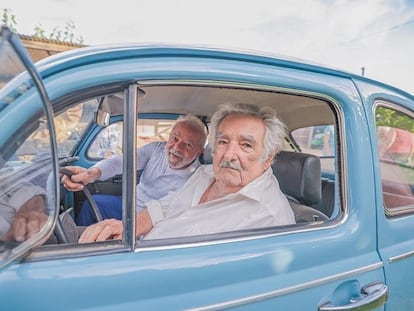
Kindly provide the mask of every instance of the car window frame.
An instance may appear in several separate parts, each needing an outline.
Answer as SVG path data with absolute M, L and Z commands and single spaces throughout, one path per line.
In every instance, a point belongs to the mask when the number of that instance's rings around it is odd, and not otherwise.
M 213 245 L 219 243 L 254 240 L 274 236 L 300 233 L 308 231 L 327 229 L 341 224 L 347 216 L 346 197 L 342 194 L 347 192 L 341 179 L 346 176 L 342 159 L 343 148 L 338 148 L 338 163 L 335 166 L 335 178 L 337 182 L 335 188 L 335 203 L 339 210 L 334 219 L 321 225 L 309 224 L 296 224 L 287 226 L 235 231 L 208 235 L 154 240 L 144 240 L 136 239 L 130 232 L 135 232 L 135 209 L 130 208 L 128 212 L 124 214 L 128 222 L 124 222 L 124 238 L 120 240 L 98 242 L 80 245 L 76 244 L 60 245 L 60 247 L 51 246 L 35 249 L 29 257 L 27 261 L 34 261 L 77 256 L 82 257 L 92 255 L 101 255 L 114 253 L 152 250 L 159 248 L 165 249 L 190 248 L 200 245 Z M 322 93 L 312 93 L 295 89 L 271 87 L 265 85 L 255 86 L 238 83 L 224 84 L 220 81 L 201 82 L 196 80 L 181 81 L 167 80 L 160 81 L 133 81 L 111 85 L 106 89 L 99 85 L 83 90 L 79 90 L 56 100 L 54 104 L 67 105 L 68 101 L 77 101 L 87 98 L 121 91 L 125 92 L 124 99 L 124 109 L 135 122 L 139 111 L 139 104 L 134 106 L 138 109 L 132 111 L 128 108 L 128 104 L 140 92 L 135 89 L 155 85 L 178 86 L 202 86 L 216 88 L 246 89 L 261 92 L 267 92 L 271 91 L 277 93 L 283 92 L 289 95 L 300 95 L 319 99 L 325 101 L 329 105 L 338 127 L 336 138 L 340 141 L 345 137 L 343 130 L 343 115 L 340 104 L 332 97 Z M 135 185 L 136 174 L 131 174 L 132 161 L 135 162 L 136 156 L 132 141 L 128 144 L 130 151 L 129 162 L 124 160 L 124 166 L 128 167 L 128 177 L 123 179 L 123 183 Z M 131 202 L 135 202 L 135 186 L 128 192 L 134 194 L 128 197 L 123 194 L 123 210 Z M 123 144 L 125 144 L 125 133 L 133 130 L 135 134 L 137 130 L 124 122 L 123 135 Z M 127 194 L 127 188 L 123 185 L 123 191 Z M 124 159 L 129 155 L 124 152 Z
M 59 197 L 58 158 L 56 139 L 56 132 L 53 117 L 54 117 L 52 104 L 47 91 L 44 85 L 41 77 L 30 57 L 26 49 L 23 45 L 18 35 L 13 32 L 8 28 L 3 26 L 0 30 L 0 36 L 9 43 L 24 66 L 32 81 L 33 87 L 37 92 L 39 96 L 43 107 L 49 133 L 50 153 L 52 166 L 51 179 L 48 190 L 53 192 L 51 196 Z M 34 247 L 43 243 L 52 232 L 57 222 L 59 207 L 59 203 L 56 199 L 52 210 L 50 210 L 48 219 L 43 227 L 38 233 L 24 242 L 17 246 L 11 251 L 6 254 L 2 253 L 2 260 L 0 263 L 0 269 L 5 267 L 15 260 L 24 256 Z
M 392 210 L 386 206 L 383 189 L 383 182 L 381 166 L 381 161 L 380 156 L 378 150 L 378 140 L 375 136 L 375 155 L 379 164 L 379 171 L 378 169 L 379 176 L 378 181 L 379 185 L 378 189 L 380 194 L 383 210 L 384 216 L 390 219 L 409 216 L 414 214 L 414 205 L 410 205 L 404 206 L 393 207 Z M 412 119 L 414 124 L 414 112 L 402 105 L 394 102 L 390 100 L 386 99 L 379 98 L 374 101 L 373 106 L 373 110 L 375 133 L 377 129 L 377 123 L 376 114 L 378 107 L 389 109 L 403 114 Z M 413 197 L 414 199 L 414 192 Z

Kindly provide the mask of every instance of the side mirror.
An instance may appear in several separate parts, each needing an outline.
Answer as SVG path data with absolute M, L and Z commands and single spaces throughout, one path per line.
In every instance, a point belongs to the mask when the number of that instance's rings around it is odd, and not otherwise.
M 99 125 L 100 126 L 105 127 L 109 125 L 110 119 L 110 113 L 100 108 L 99 107 L 95 114 L 95 123 Z

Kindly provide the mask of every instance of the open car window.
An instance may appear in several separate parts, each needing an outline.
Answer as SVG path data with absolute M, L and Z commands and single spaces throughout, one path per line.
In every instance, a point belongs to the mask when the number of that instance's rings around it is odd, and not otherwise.
M 252 102 L 273 107 L 287 127 L 287 139 L 291 148 L 286 148 L 276 157 L 271 170 L 278 179 L 281 189 L 295 210 L 297 224 L 292 226 L 274 226 L 268 225 L 252 228 L 245 228 L 210 234 L 191 235 L 174 238 L 138 240 L 137 247 L 144 247 L 154 245 L 171 245 L 201 241 L 216 241 L 226 238 L 241 237 L 246 238 L 263 234 L 276 234 L 288 231 L 302 230 L 305 225 L 314 228 L 327 225 L 330 220 L 341 216 L 341 206 L 336 194 L 340 182 L 334 178 L 338 169 L 335 152 L 328 154 L 323 151 L 323 134 L 329 131 L 329 125 L 333 128 L 334 148 L 339 144 L 335 129 L 336 125 L 331 121 L 336 119 L 330 101 L 317 98 L 299 96 L 292 92 L 282 93 L 243 88 L 215 85 L 211 86 L 195 85 L 150 85 L 140 86 L 145 92 L 145 98 L 140 98 L 137 106 L 136 131 L 127 130 L 124 123 L 125 113 L 114 108 L 124 104 L 124 98 L 120 92 L 116 93 L 116 105 L 110 109 L 111 113 L 108 124 L 98 124 L 95 113 L 101 99 L 112 94 L 98 92 L 87 100 L 75 101 L 69 96 L 67 102 L 59 102 L 60 108 L 55 119 L 58 134 L 63 127 L 56 121 L 58 117 L 77 112 L 77 119 L 82 120 L 83 112 L 79 114 L 78 106 L 91 105 L 87 109 L 90 113 L 81 135 L 75 135 L 77 139 L 73 147 L 68 147 L 72 141 L 63 139 L 58 141 L 58 150 L 65 150 L 69 157 L 80 157 L 81 165 L 87 162 L 89 166 L 104 158 L 108 158 L 116 154 L 123 154 L 123 142 L 127 135 L 132 136 L 138 148 L 153 141 L 166 141 L 176 118 L 181 114 L 189 113 L 197 115 L 208 124 L 218 105 L 230 99 L 235 102 L 240 102 L 247 98 Z M 104 194 L 124 196 L 125 176 L 96 181 L 88 187 L 92 194 Z M 62 190 L 62 196 L 58 199 L 62 213 L 76 219 L 86 199 L 82 192 L 68 193 Z M 36 125 L 31 126 L 18 150 L 22 150 L 29 140 L 45 129 L 45 115 L 39 115 Z M 48 159 L 47 144 L 42 152 L 25 158 L 23 164 L 20 158 L 13 165 L 23 167 L 35 161 Z M 310 102 L 318 108 L 318 114 L 297 113 L 295 106 Z M 173 104 L 183 101 L 183 98 L 189 98 L 192 102 L 185 104 L 192 109 L 185 111 L 178 111 Z M 305 159 L 310 159 L 311 166 L 301 171 L 295 170 L 296 164 Z M 207 148 L 201 160 L 206 164 L 212 164 L 211 150 Z M 111 244 L 114 248 L 123 248 L 126 241 Z M 135 206 L 131 203 L 123 208 L 131 213 Z M 77 236 L 70 243 L 70 248 L 77 247 Z M 299 182 L 303 179 L 309 181 L 300 186 L 291 181 Z M 47 250 L 50 243 L 55 244 L 60 241 L 49 240 L 45 246 Z M 109 251 L 111 247 L 102 246 L 102 252 Z M 47 141 L 46 130 L 42 140 Z M 124 222 L 126 230 L 132 228 Z M 98 250 L 101 243 L 96 246 L 90 245 Z M 284 104 L 288 97 L 290 105 Z M 51 164 L 44 169 L 51 170 Z M 284 167 L 291 168 L 286 173 Z M 86 97 L 79 93 L 79 98 Z M 295 128 L 290 132 L 289 127 Z M 299 126 L 303 122 L 306 126 Z M 41 180 L 45 181 L 44 175 Z
M 122 154 L 122 145 L 123 121 L 117 121 L 104 128 L 97 134 L 87 152 L 87 156 L 92 159 L 100 159 Z M 137 131 L 136 140 L 138 148 L 143 146 L 151 142 L 165 142 L 168 140 L 169 134 L 175 122 L 175 119 L 164 119 L 160 117 L 158 118 L 148 118 L 142 117 L 137 119 Z
M 171 85 L 173 86 L 143 86 L 146 95 L 141 104 L 142 111 L 148 112 L 144 109 L 160 109 L 161 103 L 167 105 L 174 93 L 184 94 L 193 100 L 192 105 L 194 114 L 211 117 L 219 103 L 224 103 L 230 99 L 235 102 L 242 102 L 249 97 L 249 102 L 272 106 L 278 113 L 282 121 L 286 123 L 289 132 L 289 127 L 300 128 L 297 124 L 315 124 L 308 128 L 307 136 L 302 146 L 298 148 L 287 148 L 277 156 L 272 167 L 274 173 L 278 179 L 282 190 L 291 201 L 318 211 L 312 217 L 307 219 L 298 217 L 298 225 L 320 219 L 319 226 L 325 222 L 341 215 L 339 203 L 335 196 L 335 190 L 338 186 L 335 177 L 338 168 L 335 160 L 336 136 L 335 130 L 336 124 L 331 122 L 337 119 L 328 101 L 299 97 L 292 93 L 264 92 L 260 90 L 224 87 L 202 86 L 193 85 L 187 86 Z M 210 239 L 214 240 L 218 237 L 242 236 L 246 237 L 266 232 L 282 232 L 296 229 L 285 227 L 260 226 L 254 230 L 239 230 L 224 232 L 210 236 L 206 235 L 184 236 L 185 240 L 193 241 L 199 239 L 203 240 Z M 298 192 L 299 184 L 290 183 L 294 180 L 299 181 L 306 175 L 302 175 L 297 179 L 291 176 L 304 172 L 294 172 L 292 164 L 296 161 L 301 161 L 307 157 L 312 158 L 310 162 L 318 164 L 312 172 L 311 182 L 305 188 L 312 189 L 308 194 Z M 295 110 L 304 102 L 311 102 L 317 107 L 318 113 L 313 116 L 305 112 L 301 113 Z M 323 154 L 323 135 L 325 130 L 332 134 L 328 142 L 333 151 Z M 212 159 L 207 146 L 205 163 L 210 164 Z M 280 168 L 285 165 L 293 169 L 287 172 Z M 144 239 L 139 242 L 146 244 L 152 239 Z M 320 193 L 320 195 L 307 197 L 311 193 Z M 163 243 L 175 243 L 175 239 Z M 285 105 L 285 101 L 289 101 L 290 105 Z M 312 145 L 312 138 L 316 139 Z M 326 165 L 321 162 L 326 161 Z M 152 102 L 153 97 L 156 101 Z
M 56 131 L 57 146 L 59 157 L 66 157 L 70 155 L 72 150 L 79 144 L 89 126 L 90 126 L 96 110 L 97 102 L 92 100 L 90 101 L 82 102 L 62 112 L 55 115 L 54 120 Z M 46 123 L 43 119 L 41 119 L 37 128 L 22 144 L 16 152 L 16 161 L 23 163 L 31 160 L 40 154 L 49 152 L 50 146 L 48 145 L 49 141 L 48 129 Z

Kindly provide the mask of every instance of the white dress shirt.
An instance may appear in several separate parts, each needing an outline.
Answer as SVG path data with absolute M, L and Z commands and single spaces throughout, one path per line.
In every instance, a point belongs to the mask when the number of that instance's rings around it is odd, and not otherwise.
M 295 224 L 295 217 L 286 197 L 281 191 L 277 180 L 270 168 L 257 178 L 237 192 L 225 196 L 221 198 L 200 204 L 200 198 L 208 187 L 214 180 L 213 165 L 203 165 L 194 173 L 182 188 L 175 192 L 171 192 L 165 197 L 159 200 L 150 201 L 145 204 L 148 209 L 154 227 L 143 239 L 156 239 L 200 235 L 246 229 Z
M 158 199 L 167 195 L 169 191 L 174 191 L 182 187 L 187 180 L 201 164 L 197 159 L 188 167 L 184 169 L 170 169 L 165 148 L 166 142 L 153 142 L 142 147 L 137 150 L 137 170 L 143 170 L 140 180 L 137 186 L 136 199 L 136 207 L 138 212 L 144 207 L 144 203 L 149 201 Z M 116 175 L 122 173 L 122 156 L 118 155 L 101 161 L 94 165 L 100 169 L 102 173 L 100 180 L 104 180 Z

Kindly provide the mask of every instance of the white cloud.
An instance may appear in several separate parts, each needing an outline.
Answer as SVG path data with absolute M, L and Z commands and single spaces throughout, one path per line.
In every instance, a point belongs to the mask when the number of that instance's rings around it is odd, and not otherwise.
M 292 0 L 288 1 L 266 0 L 245 1 L 235 0 L 213 0 L 207 1 L 185 0 L 153 0 L 149 1 L 139 0 L 40 0 L 33 2 L 22 0 L 2 0 L 3 8 L 11 8 L 18 19 L 18 29 L 20 33 L 32 34 L 35 26 L 40 23 L 50 32 L 57 26 L 63 28 L 66 22 L 73 21 L 76 27 L 76 34 L 82 36 L 87 44 L 138 42 L 169 42 L 189 44 L 204 44 L 235 48 L 251 49 L 297 57 L 359 73 L 361 67 L 365 65 L 367 76 L 394 84 L 414 93 L 414 89 L 409 76 L 414 70 L 414 63 L 411 59 L 414 47 L 414 21 L 414 5 L 407 0 L 388 1 L 376 0 L 338 0 L 334 1 L 318 0 Z

